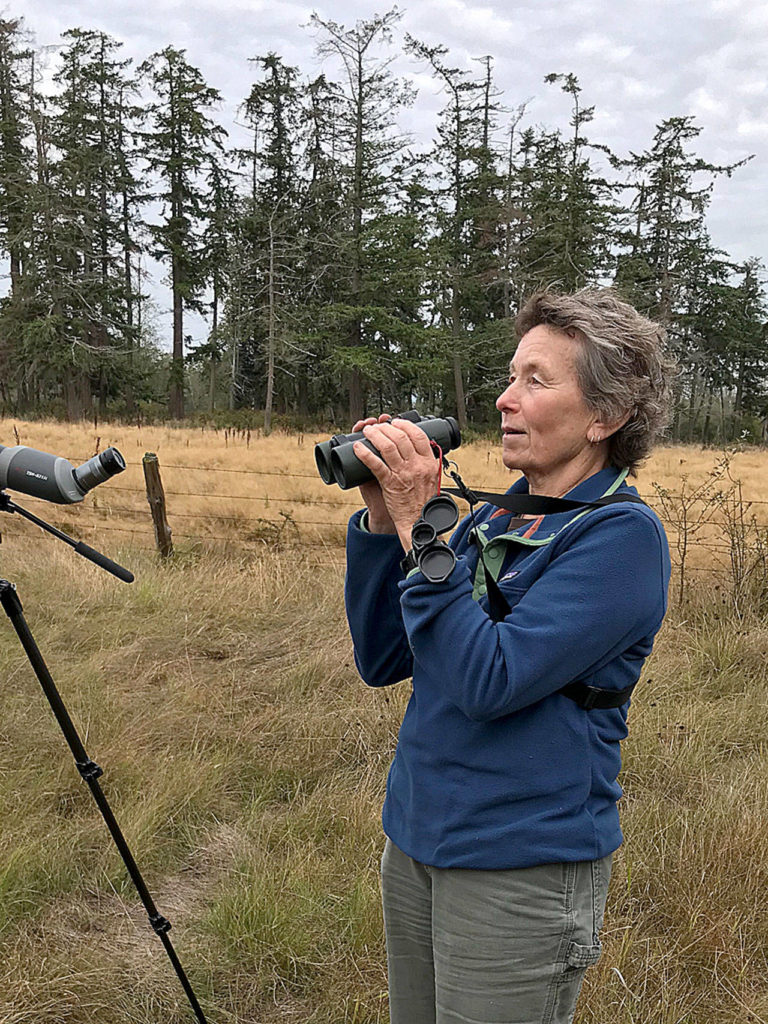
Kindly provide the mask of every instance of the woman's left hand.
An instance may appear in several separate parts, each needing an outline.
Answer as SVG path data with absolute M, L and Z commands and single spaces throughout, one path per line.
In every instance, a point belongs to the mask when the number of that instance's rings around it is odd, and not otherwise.
M 361 442 L 355 442 L 354 453 L 371 472 L 379 483 L 390 516 L 395 525 L 403 547 L 407 552 L 411 547 L 411 530 L 427 500 L 437 493 L 441 466 L 425 433 L 408 420 L 395 419 L 391 422 L 365 426 L 363 431 L 366 437 L 382 455 L 380 459 Z

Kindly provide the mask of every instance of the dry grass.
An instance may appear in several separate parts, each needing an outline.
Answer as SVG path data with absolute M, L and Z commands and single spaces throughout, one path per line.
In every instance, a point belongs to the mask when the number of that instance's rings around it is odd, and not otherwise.
M 408 688 L 371 692 L 357 678 L 343 619 L 340 566 L 338 549 L 300 546 L 287 534 L 222 548 L 183 544 L 178 559 L 161 567 L 150 551 L 96 526 L 87 537 L 137 572 L 134 585 L 121 585 L 30 527 L 6 517 L 16 533 L 2 544 L 2 575 L 16 581 L 26 614 L 91 754 L 105 769 L 103 784 L 159 907 L 175 924 L 171 935 L 213 1024 L 387 1024 L 377 873 L 382 790 Z M 768 917 L 763 913 L 768 841 L 768 631 L 760 579 L 735 600 L 731 578 L 698 574 L 666 623 L 635 702 L 625 752 L 623 819 L 627 842 L 616 858 L 602 962 L 589 975 L 578 1019 L 586 1024 L 755 1024 L 768 1020 Z M 0 618 L 3 712 L 0 741 L 0 1024 L 182 1024 L 192 1016 L 6 618 Z M 225 439 L 216 433 L 119 430 L 104 430 L 100 444 L 117 443 L 128 459 L 158 449 L 162 463 L 310 471 L 312 438 Z M 17 423 L 22 442 L 81 458 L 94 450 L 93 431 Z M 703 481 L 713 453 L 663 452 L 641 481 L 679 482 L 681 466 Z M 462 451 L 461 474 L 475 483 L 504 485 L 490 444 Z M 736 457 L 752 497 L 763 498 L 757 454 Z M 77 534 L 92 501 L 112 501 L 107 484 L 75 511 Z M 306 485 L 306 495 L 330 496 L 323 484 L 301 479 L 278 483 Z M 197 468 L 194 491 L 214 475 Z M 0 437 L 13 441 L 7 422 Z
M 0 439 L 7 444 L 20 443 L 64 455 L 76 463 L 112 444 L 120 448 L 129 466 L 121 476 L 92 492 L 82 505 L 56 508 L 27 498 L 28 508 L 44 512 L 57 525 L 89 541 L 153 545 L 153 534 L 144 489 L 141 459 L 146 450 L 158 453 L 174 538 L 181 546 L 197 543 L 225 547 L 233 544 L 252 551 L 267 544 L 300 542 L 322 550 L 340 547 L 349 515 L 359 504 L 357 493 L 323 485 L 314 467 L 313 446 L 324 436 L 250 433 L 200 428 L 143 427 L 103 424 L 96 429 L 86 424 L 69 425 L 52 421 L 32 422 L 0 418 Z M 718 453 L 693 446 L 661 448 L 640 473 L 637 483 L 642 494 L 655 496 L 655 483 L 676 495 L 682 488 L 691 492 L 709 478 Z M 486 440 L 467 445 L 455 453 L 464 481 L 482 489 L 506 489 L 511 478 L 501 463 L 499 445 Z M 744 497 L 753 503 L 759 519 L 768 524 L 768 474 L 761 471 L 766 459 L 762 451 L 749 450 L 733 455 L 731 474 L 743 482 Z M 696 539 L 715 543 L 720 531 L 706 525 Z M 3 524 L 9 533 L 17 533 L 21 525 L 10 519 Z M 674 522 L 668 523 L 674 540 Z
M 118 554 L 137 571 L 137 583 L 127 588 L 61 551 L 25 539 L 7 549 L 2 572 L 16 581 L 30 621 L 91 754 L 105 769 L 104 785 L 159 906 L 175 924 L 172 936 L 215 1021 L 352 1020 L 358 991 L 379 1001 L 385 985 L 380 946 L 377 896 L 378 808 L 402 699 L 363 690 L 356 677 L 343 624 L 339 569 L 312 570 L 299 549 L 287 555 L 266 551 L 242 560 L 205 556 L 158 567 L 149 555 L 127 549 Z M 190 1019 L 161 947 L 154 937 L 10 627 L 1 630 L 5 707 L 0 738 L 0 930 L 4 943 L 0 977 L 0 1022 L 68 1022 L 179 1021 Z

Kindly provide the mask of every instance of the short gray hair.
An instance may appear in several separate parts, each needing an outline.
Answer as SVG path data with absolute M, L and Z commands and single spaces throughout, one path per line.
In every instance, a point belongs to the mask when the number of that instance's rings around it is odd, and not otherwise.
M 620 419 L 629 412 L 630 418 L 609 440 L 610 461 L 618 468 L 634 472 L 641 461 L 647 457 L 670 418 L 672 383 L 676 366 L 666 351 L 666 332 L 660 325 L 642 315 L 609 288 L 585 288 L 571 295 L 542 292 L 533 295 L 521 309 L 515 324 L 519 338 L 536 326 L 545 325 L 564 332 L 580 342 L 577 360 L 577 372 L 582 393 L 589 408 L 607 421 Z

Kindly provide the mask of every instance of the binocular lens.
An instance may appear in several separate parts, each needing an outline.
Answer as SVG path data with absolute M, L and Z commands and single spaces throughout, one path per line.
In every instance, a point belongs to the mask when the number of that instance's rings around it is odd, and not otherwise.
M 335 483 L 332 468 L 330 464 L 331 444 L 329 440 L 316 445 L 314 450 L 316 465 L 323 482 L 329 485 Z

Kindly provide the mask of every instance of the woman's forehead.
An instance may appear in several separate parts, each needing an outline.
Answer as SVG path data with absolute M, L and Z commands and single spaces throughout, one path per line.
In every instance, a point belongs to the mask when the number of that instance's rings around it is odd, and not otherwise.
M 553 370 L 571 368 L 575 365 L 576 343 L 564 332 L 541 325 L 528 331 L 519 342 L 516 350 L 510 362 L 510 368 L 521 369 L 539 368 Z

